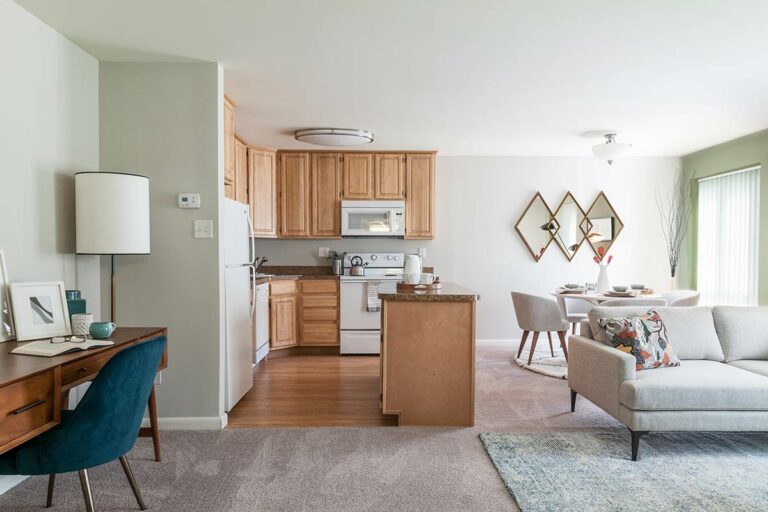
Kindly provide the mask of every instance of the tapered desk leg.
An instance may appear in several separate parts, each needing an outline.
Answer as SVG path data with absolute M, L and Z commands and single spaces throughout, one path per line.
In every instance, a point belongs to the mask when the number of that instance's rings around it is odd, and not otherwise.
M 155 391 L 155 388 L 153 384 L 148 403 L 150 426 L 155 458 L 156 462 L 160 462 L 161 460 L 159 431 Z

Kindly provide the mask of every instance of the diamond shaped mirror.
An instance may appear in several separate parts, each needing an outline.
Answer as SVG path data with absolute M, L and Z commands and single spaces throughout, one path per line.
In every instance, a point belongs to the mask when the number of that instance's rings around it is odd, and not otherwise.
M 602 260 L 607 254 L 609 250 L 622 230 L 624 226 L 602 190 L 586 213 L 586 217 L 581 224 L 586 239 L 599 259 Z
M 553 216 L 553 230 L 552 234 L 555 242 L 568 260 L 571 261 L 586 238 L 582 227 L 586 218 L 586 214 L 569 191 L 562 200 L 556 210 Z
M 538 191 L 532 200 L 517 223 L 515 229 L 523 240 L 525 244 L 535 261 L 539 260 L 553 239 L 552 232 L 557 230 L 551 211 Z

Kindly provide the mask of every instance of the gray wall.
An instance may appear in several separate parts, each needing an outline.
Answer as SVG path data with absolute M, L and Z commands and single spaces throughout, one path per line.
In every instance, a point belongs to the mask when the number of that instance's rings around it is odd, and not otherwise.
M 159 417 L 164 418 L 218 418 L 222 413 L 220 381 L 221 303 L 220 246 L 216 227 L 214 239 L 193 239 L 193 219 L 212 219 L 218 228 L 223 164 L 221 155 L 222 79 L 220 67 L 214 63 L 100 63 L 101 170 L 132 172 L 150 177 L 151 211 L 151 254 L 147 256 L 117 256 L 117 324 L 125 326 L 167 326 L 169 330 L 169 366 L 158 389 Z M 176 205 L 179 192 L 200 192 L 203 206 L 198 210 L 181 210 Z M 102 262 L 105 299 L 108 293 L 107 260 L 105 256 Z
M 519 290 L 546 295 L 565 282 L 595 281 L 599 270 L 592 260 L 593 253 L 585 244 L 570 264 L 553 243 L 538 263 L 533 261 L 514 229 L 515 224 L 536 191 L 540 191 L 553 210 L 569 189 L 586 210 L 599 192 L 604 190 L 626 226 L 611 251 L 616 257 L 608 272 L 613 284 L 640 282 L 662 290 L 669 286 L 667 263 L 655 200 L 656 186 L 667 189 L 680 160 L 676 158 L 626 158 L 611 166 L 593 157 L 438 157 L 436 175 L 437 192 L 436 213 L 437 235 L 434 241 L 360 240 L 311 240 L 303 241 L 257 240 L 257 253 L 268 256 L 271 264 L 314 265 L 328 263 L 317 258 L 317 248 L 323 245 L 339 251 L 394 251 L 415 252 L 420 247 L 428 248 L 425 265 L 434 266 L 443 280 L 457 282 L 479 292 L 477 336 L 482 339 L 507 339 L 519 336 L 511 306 L 510 290 Z

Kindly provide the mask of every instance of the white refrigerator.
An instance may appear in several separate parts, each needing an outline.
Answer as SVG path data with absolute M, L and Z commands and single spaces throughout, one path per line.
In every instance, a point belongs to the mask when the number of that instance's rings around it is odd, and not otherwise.
M 226 411 L 229 412 L 253 385 L 252 365 L 253 357 L 253 323 L 255 296 L 253 263 L 254 253 L 253 240 L 251 236 L 250 212 L 247 205 L 225 198 L 224 203 L 224 221 L 221 229 L 224 243 L 225 263 L 225 304 L 226 318 L 225 335 Z

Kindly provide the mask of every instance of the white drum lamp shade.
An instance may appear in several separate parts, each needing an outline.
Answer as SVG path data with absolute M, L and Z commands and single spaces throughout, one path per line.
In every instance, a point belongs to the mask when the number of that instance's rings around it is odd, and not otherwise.
M 149 178 L 143 176 L 113 172 L 84 172 L 75 174 L 76 210 L 76 253 L 81 254 L 103 254 L 110 255 L 133 254 L 150 254 L 150 244 Z

